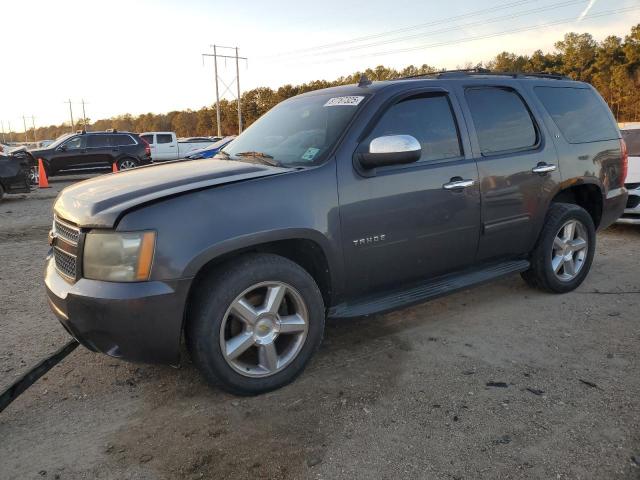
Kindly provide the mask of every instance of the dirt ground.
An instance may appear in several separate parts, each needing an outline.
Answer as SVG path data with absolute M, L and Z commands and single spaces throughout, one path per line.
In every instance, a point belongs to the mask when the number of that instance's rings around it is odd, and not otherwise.
M 323 347 L 299 380 L 284 389 L 254 398 L 238 398 L 207 387 L 187 359 L 181 369 L 125 363 L 78 348 L 0 414 L 0 479 L 197 479 L 201 478 L 334 479 L 388 479 L 407 478 L 446 479 L 549 478 L 640 479 L 640 228 L 616 226 L 599 234 L 597 253 L 591 274 L 577 292 L 560 296 L 531 291 L 517 276 L 402 311 L 354 321 L 329 321 Z M 56 181 L 53 189 L 6 199 L 0 206 L 0 389 L 69 339 L 47 307 L 41 277 L 54 196 L 67 183 Z

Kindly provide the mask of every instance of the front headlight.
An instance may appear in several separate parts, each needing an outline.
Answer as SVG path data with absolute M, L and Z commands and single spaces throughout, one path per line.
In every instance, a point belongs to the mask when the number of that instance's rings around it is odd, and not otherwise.
M 148 280 L 151 270 L 155 246 L 155 232 L 108 232 L 92 231 L 87 234 L 84 245 L 83 270 L 83 276 L 89 279 L 119 282 L 131 282 Z

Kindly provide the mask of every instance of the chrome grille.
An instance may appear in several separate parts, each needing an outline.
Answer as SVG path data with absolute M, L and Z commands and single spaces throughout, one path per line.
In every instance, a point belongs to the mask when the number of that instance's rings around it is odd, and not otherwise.
M 80 229 L 68 223 L 64 222 L 57 217 L 54 217 L 54 234 L 66 240 L 70 243 L 77 245 L 79 240 L 80 234 Z
M 67 277 L 71 279 L 75 280 L 76 276 L 76 257 L 65 252 L 57 248 L 54 248 L 54 255 L 56 268 L 58 272 Z
M 54 219 L 53 230 L 53 235 L 55 239 L 53 251 L 54 251 L 55 266 L 57 271 L 68 280 L 75 281 L 78 275 L 78 264 L 77 260 L 80 237 L 80 229 L 72 224 L 61 219 L 56 216 Z

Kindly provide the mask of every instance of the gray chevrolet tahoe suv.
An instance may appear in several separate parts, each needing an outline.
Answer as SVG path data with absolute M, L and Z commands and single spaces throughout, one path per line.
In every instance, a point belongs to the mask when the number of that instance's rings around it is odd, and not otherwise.
M 518 272 L 527 283 L 550 292 L 563 293 L 577 288 L 588 274 L 595 250 L 597 231 L 616 221 L 626 204 L 624 143 L 607 105 L 590 85 L 551 75 L 496 74 L 459 71 L 401 80 L 372 83 L 363 78 L 359 84 L 310 92 L 281 102 L 212 159 L 145 167 L 85 181 L 66 188 L 56 200 L 45 279 L 50 306 L 71 335 L 89 349 L 127 360 L 178 364 L 183 333 L 191 357 L 207 380 L 237 394 L 255 394 L 281 387 L 299 375 L 320 344 L 326 317 L 354 317 L 389 311 Z

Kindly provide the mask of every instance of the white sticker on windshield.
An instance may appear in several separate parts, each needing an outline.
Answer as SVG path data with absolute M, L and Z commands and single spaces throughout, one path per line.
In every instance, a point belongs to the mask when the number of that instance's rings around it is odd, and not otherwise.
M 324 105 L 324 107 L 345 105 L 352 106 L 357 106 L 364 98 L 364 96 L 343 96 L 339 97 L 335 97 L 328 100 Z
M 302 159 L 303 160 L 308 161 L 312 161 L 314 157 L 315 157 L 320 150 L 321 149 L 311 147 L 311 148 L 306 149 L 308 150 L 303 154 Z

